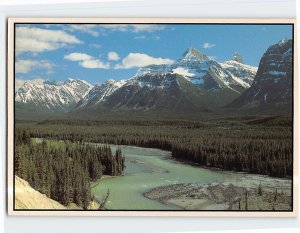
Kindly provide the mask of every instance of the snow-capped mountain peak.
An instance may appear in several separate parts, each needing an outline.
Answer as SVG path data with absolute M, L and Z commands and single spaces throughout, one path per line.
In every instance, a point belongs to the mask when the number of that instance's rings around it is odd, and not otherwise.
M 251 85 L 255 76 L 257 71 L 257 67 L 252 66 L 241 63 L 235 60 L 231 60 L 221 63 L 222 68 L 226 70 L 232 77 L 232 78 L 242 86 L 245 88 L 249 88 Z
M 105 83 L 112 84 L 116 82 L 114 79 L 107 79 L 105 82 Z
M 190 60 L 206 61 L 211 59 L 206 55 L 202 53 L 198 50 L 195 48 L 191 47 L 187 49 L 183 54 L 181 60 L 187 60 L 192 61 Z
M 25 83 L 16 93 L 15 100 L 24 103 L 33 103 L 36 105 L 45 107 L 52 110 L 66 111 L 88 107 L 93 107 L 99 105 L 118 107 L 126 102 L 126 106 L 155 106 L 147 103 L 149 101 L 153 103 L 162 95 L 165 95 L 166 99 L 176 96 L 186 92 L 193 91 L 196 96 L 213 93 L 214 96 L 218 96 L 217 92 L 228 93 L 229 98 L 233 98 L 241 93 L 251 85 L 258 68 L 243 64 L 240 55 L 235 54 L 233 59 L 222 63 L 215 61 L 199 51 L 195 48 L 188 48 L 178 60 L 172 64 L 154 65 L 150 65 L 140 68 L 135 75 L 127 80 L 121 80 L 107 79 L 104 83 L 93 86 L 86 81 L 70 78 L 63 82 L 49 81 L 45 81 L 39 84 L 29 83 Z M 142 105 L 138 104 L 142 97 L 144 104 Z
M 279 47 L 280 46 L 282 46 L 290 41 L 289 40 L 288 38 L 284 38 L 278 42 Z
M 93 86 L 87 82 L 82 80 L 69 79 L 64 82 L 60 82 L 52 81 L 47 80 L 42 83 L 38 84 L 32 83 L 29 81 L 25 82 L 22 87 L 19 88 L 15 94 L 15 101 L 23 103 L 31 103 L 41 107 L 47 108 L 51 110 L 58 111 L 66 111 L 71 108 L 82 99 L 84 98 L 87 93 L 91 90 Z
M 163 64 L 161 65 L 150 65 L 143 67 L 139 68 L 137 72 L 134 76 L 134 77 L 138 77 L 146 74 L 151 74 L 149 73 L 153 74 L 166 73 L 170 72 L 170 66 L 168 65 Z
M 243 90 L 249 88 L 253 80 L 258 68 L 243 64 L 242 56 L 236 52 L 231 60 L 221 63 L 215 61 L 195 48 L 192 47 L 187 49 L 179 59 L 177 59 L 175 63 L 168 65 L 150 65 L 140 68 L 134 77 L 138 77 L 151 74 L 152 75 L 173 74 L 177 74 L 182 76 L 195 85 L 205 89 L 212 90 L 227 88 L 239 93 Z
M 125 80 L 121 80 L 117 81 L 113 79 L 107 79 L 104 83 L 95 85 L 82 100 L 78 103 L 77 108 L 88 106 L 95 105 L 101 102 L 103 102 L 112 94 L 118 89 L 120 88 L 128 82 Z
M 244 64 L 244 62 L 243 58 L 239 52 L 234 52 L 234 53 L 231 59 L 233 61 Z

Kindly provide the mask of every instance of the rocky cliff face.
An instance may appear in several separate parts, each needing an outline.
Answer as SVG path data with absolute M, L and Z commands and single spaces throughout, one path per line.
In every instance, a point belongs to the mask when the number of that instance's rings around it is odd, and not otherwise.
M 293 42 L 290 38 L 289 40 L 282 40 L 276 44 L 269 47 L 261 59 L 256 76 L 255 77 L 252 86 L 244 93 L 238 98 L 229 105 L 230 106 L 238 107 L 249 106 L 255 106 L 265 104 L 281 104 L 288 103 L 292 101 L 293 93 Z

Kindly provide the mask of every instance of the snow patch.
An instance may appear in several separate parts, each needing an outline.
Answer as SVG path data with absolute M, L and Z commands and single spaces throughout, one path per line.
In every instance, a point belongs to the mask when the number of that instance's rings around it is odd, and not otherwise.
M 245 82 L 239 78 L 235 76 L 232 74 L 231 75 L 234 80 L 235 81 L 241 85 L 242 86 L 246 88 L 250 88 L 251 85 Z
M 194 77 L 195 75 L 194 73 L 190 73 L 188 69 L 184 69 L 183 67 L 178 67 L 174 69 L 173 68 L 172 73 L 173 73 L 181 75 L 187 77 Z
M 278 44 L 281 46 L 288 42 L 288 40 L 289 39 L 285 38 L 281 40 L 280 40 Z
M 253 99 L 258 95 L 261 90 L 259 89 L 257 93 L 254 95 Z
M 265 94 L 264 97 L 264 102 L 267 103 L 267 95 L 269 94 Z
M 278 75 L 283 76 L 288 74 L 286 72 L 278 71 L 269 71 L 270 74 L 276 76 L 280 76 Z
M 20 88 L 18 90 L 15 95 L 15 101 L 19 102 L 28 103 L 33 103 L 36 105 L 45 107 L 49 109 L 60 109 L 63 111 L 67 108 L 77 103 L 84 98 L 84 96 L 92 89 L 92 85 L 86 82 L 80 80 L 68 79 L 67 81 L 58 83 L 58 82 L 45 81 L 42 83 L 37 85 L 33 83 L 27 82 Z

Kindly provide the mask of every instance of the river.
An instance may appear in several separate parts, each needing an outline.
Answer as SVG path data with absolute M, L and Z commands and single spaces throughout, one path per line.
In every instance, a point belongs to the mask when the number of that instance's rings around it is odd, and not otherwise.
M 285 187 L 289 188 L 291 184 L 291 180 L 273 178 L 265 176 L 223 171 L 215 169 L 207 169 L 180 162 L 172 158 L 170 152 L 157 149 L 128 146 L 121 146 L 122 152 L 125 156 L 125 163 L 126 167 L 122 176 L 114 177 L 104 177 L 99 182 L 92 184 L 92 194 L 98 199 L 103 199 L 109 188 L 109 197 L 105 207 L 110 210 L 176 210 L 181 208 L 174 205 L 168 204 L 163 204 L 157 201 L 146 198 L 143 194 L 151 189 L 172 184 L 189 183 L 196 183 L 205 184 L 215 182 L 226 182 L 234 184 L 246 183 L 247 185 L 255 187 L 260 183 L 265 187 Z M 113 151 L 117 146 L 111 145 Z

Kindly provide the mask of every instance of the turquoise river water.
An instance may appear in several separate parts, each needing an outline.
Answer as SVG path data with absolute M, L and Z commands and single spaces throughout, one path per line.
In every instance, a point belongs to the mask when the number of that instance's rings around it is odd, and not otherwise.
M 247 176 L 245 173 L 225 172 L 215 169 L 213 170 L 190 165 L 178 161 L 172 158 L 170 152 L 157 149 L 135 147 L 131 146 L 121 146 L 122 152 L 125 156 L 125 163 L 126 167 L 122 176 L 114 177 L 104 177 L 98 182 L 92 184 L 92 191 L 94 196 L 98 199 L 103 199 L 109 188 L 109 197 L 105 207 L 111 210 L 175 210 L 179 208 L 175 206 L 166 205 L 154 200 L 144 197 L 143 193 L 151 189 L 156 187 L 179 183 L 198 183 L 202 184 L 216 182 L 229 182 L 235 184 L 241 181 L 241 178 Z M 256 176 L 262 178 L 262 176 L 251 175 L 251 180 L 255 179 Z M 111 145 L 112 149 L 115 150 L 117 146 Z

